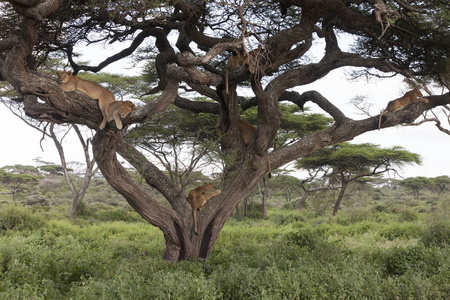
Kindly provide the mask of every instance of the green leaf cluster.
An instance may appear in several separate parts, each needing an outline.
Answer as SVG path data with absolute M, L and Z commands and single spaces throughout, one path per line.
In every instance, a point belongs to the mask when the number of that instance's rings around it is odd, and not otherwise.
M 419 155 L 408 151 L 398 146 L 390 148 L 380 148 L 380 146 L 368 143 L 361 144 L 342 143 L 327 147 L 322 148 L 311 154 L 299 159 L 296 163 L 296 168 L 315 169 L 330 167 L 337 171 L 343 171 L 353 173 L 361 173 L 376 167 L 388 167 L 401 166 L 414 163 L 420 164 L 421 160 Z

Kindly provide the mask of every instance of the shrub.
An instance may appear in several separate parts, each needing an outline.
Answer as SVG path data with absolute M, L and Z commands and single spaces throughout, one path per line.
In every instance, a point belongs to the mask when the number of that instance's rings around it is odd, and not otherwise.
M 294 211 L 295 212 L 290 211 L 292 212 L 288 212 L 278 213 L 274 215 L 270 218 L 274 224 L 279 225 L 285 225 L 293 223 L 300 221 L 304 221 L 304 217 L 299 214 L 301 213 Z
M 299 247 L 305 247 L 313 251 L 316 247 L 318 242 L 321 238 L 317 233 L 310 228 L 306 228 L 297 231 L 288 233 L 286 237 L 288 244 L 293 244 Z
M 141 221 L 143 220 L 141 216 L 140 217 L 137 213 L 130 211 L 129 211 L 123 208 L 109 208 L 111 209 L 102 210 L 98 212 L 97 211 L 96 217 L 101 221 L 119 221 L 132 222 Z
M 418 216 L 417 215 L 414 211 L 410 210 L 404 210 L 402 211 L 401 211 L 398 217 L 398 221 L 401 222 L 413 222 L 418 220 Z
M 386 275 L 402 275 L 409 270 L 416 272 L 422 272 L 428 275 L 432 275 L 438 273 L 439 269 L 442 264 L 441 259 L 436 250 L 432 248 L 426 248 L 420 244 L 415 246 L 410 246 L 403 248 L 397 247 L 393 247 L 385 251 L 384 266 Z
M 342 245 L 336 245 L 333 243 L 327 241 L 323 234 L 320 233 L 320 229 L 303 228 L 295 232 L 291 232 L 287 234 L 285 238 L 288 245 L 293 245 L 300 248 L 303 248 L 314 254 L 314 257 L 319 260 L 328 260 L 334 257 L 339 256 L 342 250 Z
M 408 239 L 413 238 L 419 238 L 422 234 L 422 229 L 421 225 L 417 224 L 411 224 L 407 223 L 405 224 L 399 223 L 395 224 L 394 222 L 394 224 L 380 231 L 380 236 L 392 241 L 393 240 L 400 238 Z
M 351 223 L 355 223 L 368 220 L 371 216 L 371 214 L 369 210 L 368 209 L 359 207 L 360 208 L 356 208 L 350 209 L 349 216 L 349 220 Z
M 12 205 L 1 205 L 0 214 L 0 230 L 29 230 L 36 229 L 40 228 L 46 224 L 46 219 L 42 214 L 34 213 L 29 209 L 25 207 L 18 206 Z
M 46 198 L 41 195 L 28 195 L 23 202 L 25 205 L 32 206 L 36 205 L 43 206 L 49 206 L 50 204 L 50 203 Z
M 250 218 L 255 219 L 259 219 L 263 218 L 262 211 L 263 211 L 263 207 L 261 203 L 258 203 L 252 202 L 248 204 L 247 209 L 247 217 Z
M 387 212 L 388 210 L 387 206 L 385 205 L 379 204 L 375 206 L 374 209 L 377 212 Z
M 444 247 L 449 245 L 450 241 L 450 224 L 447 222 L 439 222 L 431 225 L 424 229 L 422 235 L 420 239 L 423 244 L 428 247 L 434 246 L 439 247 Z

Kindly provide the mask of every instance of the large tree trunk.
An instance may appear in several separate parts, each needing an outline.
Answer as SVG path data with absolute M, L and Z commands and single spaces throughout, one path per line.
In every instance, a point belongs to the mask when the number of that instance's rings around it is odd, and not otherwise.
M 202 210 L 198 212 L 198 235 L 194 234 L 191 209 L 184 196 L 180 194 L 177 188 L 169 183 L 160 183 L 166 179 L 160 175 L 160 171 L 144 158 L 142 154 L 122 140 L 121 132 L 103 130 L 97 132 L 93 140 L 94 155 L 101 172 L 110 185 L 126 198 L 129 204 L 146 220 L 163 231 L 166 245 L 165 259 L 173 261 L 201 258 L 208 258 L 220 231 L 240 200 L 253 190 L 258 181 L 264 174 L 264 170 L 255 171 L 245 167 L 229 183 L 224 185 L 221 194 L 210 199 Z M 172 209 L 160 203 L 146 192 L 128 173 L 117 160 L 116 150 L 133 165 L 135 165 L 150 185 L 159 188 L 171 204 Z

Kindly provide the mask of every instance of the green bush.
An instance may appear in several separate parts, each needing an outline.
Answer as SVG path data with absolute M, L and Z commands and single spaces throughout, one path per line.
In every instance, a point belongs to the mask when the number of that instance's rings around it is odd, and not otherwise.
M 304 221 L 305 219 L 300 213 L 296 211 L 286 212 L 283 211 L 282 213 L 278 213 L 271 216 L 271 221 L 276 225 L 285 225 L 290 224 L 301 221 Z
M 387 250 L 384 254 L 384 268 L 387 275 L 402 275 L 409 270 L 416 272 L 422 272 L 428 275 L 433 275 L 438 273 L 443 262 L 442 258 L 434 248 L 427 248 L 422 245 L 417 245 L 415 246 L 409 246 L 404 248 L 398 247 L 393 247 Z
M 247 217 L 253 219 L 259 219 L 263 218 L 262 212 L 263 208 L 262 204 L 260 203 L 259 203 L 252 202 L 248 204 L 247 209 Z
M 410 210 L 404 210 L 402 211 L 401 211 L 398 217 L 398 221 L 401 222 L 413 222 L 418 220 L 418 216 L 417 215 L 414 211 Z
M 436 246 L 437 247 L 445 247 L 449 245 L 450 241 L 450 224 L 447 222 L 438 222 L 431 225 L 424 229 L 421 237 L 420 238 L 421 242 L 428 247 Z
M 327 260 L 333 257 L 336 257 L 340 255 L 343 248 L 342 245 L 336 245 L 333 243 L 327 241 L 322 233 L 320 233 L 320 228 L 316 229 L 307 228 L 303 228 L 293 232 L 288 233 L 285 237 L 287 244 L 296 247 L 305 249 L 312 253 L 316 259 L 321 260 Z
M 382 204 L 379 204 L 375 206 L 374 209 L 377 212 L 387 212 L 388 210 L 387 206 Z
M 136 222 L 142 222 L 143 218 L 139 215 L 136 212 L 127 210 L 123 208 L 109 208 L 109 209 L 98 211 L 96 214 L 97 219 L 100 221 L 115 221 Z
M 45 225 L 47 221 L 43 215 L 39 213 L 33 213 L 31 209 L 25 207 L 13 205 L 6 205 L 2 204 L 0 208 L 0 232 L 3 230 L 27 230 L 38 229 Z
M 161 260 L 166 246 L 161 231 L 145 222 L 111 221 L 98 221 L 102 216 L 106 219 L 125 217 L 127 209 L 89 204 L 88 208 L 95 207 L 88 220 L 78 223 L 73 223 L 54 214 L 55 207 L 49 206 L 51 214 L 33 213 L 31 209 L 25 209 L 23 214 L 41 216 L 47 215 L 53 217 L 37 230 L 22 225 L 14 228 L 33 229 L 28 231 L 8 230 L 6 234 L 0 234 L 0 299 L 231 299 L 448 299 L 450 288 L 448 280 L 450 273 L 448 258 L 448 223 L 439 220 L 422 229 L 422 224 L 418 222 L 397 223 L 399 214 L 393 215 L 388 212 L 374 215 L 372 208 L 369 215 L 356 213 L 364 219 L 352 215 L 350 210 L 341 211 L 345 225 L 339 223 L 335 217 L 276 210 L 268 210 L 269 218 L 259 219 L 230 220 L 222 230 L 208 260 L 172 263 Z M 6 215 L 5 210 L 0 210 L 0 215 Z
M 395 224 L 389 226 L 385 228 L 380 231 L 380 236 L 392 241 L 396 239 L 403 238 L 401 239 L 419 238 L 422 234 L 422 227 L 420 224 L 400 223 L 393 223 Z
M 288 233 L 286 237 L 286 238 L 288 242 L 289 243 L 293 244 L 299 247 L 304 247 L 313 250 L 315 249 L 318 243 L 318 242 L 323 239 L 314 231 L 310 228 L 304 228 L 306 229 L 301 229 L 297 231 Z

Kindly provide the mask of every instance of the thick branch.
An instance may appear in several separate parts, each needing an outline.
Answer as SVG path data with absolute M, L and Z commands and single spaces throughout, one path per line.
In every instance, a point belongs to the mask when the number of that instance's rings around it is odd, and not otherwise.
M 311 134 L 291 145 L 277 150 L 270 153 L 270 158 L 272 169 L 278 168 L 287 163 L 311 153 L 322 147 L 331 145 L 351 140 L 355 137 L 360 135 L 366 132 L 378 129 L 378 116 L 374 116 L 363 120 L 353 120 L 346 117 L 341 124 L 336 124 L 330 128 Z M 383 122 L 383 128 L 391 127 L 399 125 L 403 123 L 410 123 L 420 116 L 424 111 L 437 106 L 441 106 L 450 103 L 450 93 L 439 96 L 428 96 L 429 102 L 426 104 L 422 102 L 410 105 L 403 109 L 396 112 L 386 114 L 387 120 Z
M 149 185 L 159 191 L 169 202 L 174 209 L 178 212 L 185 212 L 187 208 L 187 202 L 181 194 L 177 187 L 173 185 L 173 182 L 168 179 L 166 175 L 153 164 L 140 152 L 130 144 L 124 140 L 120 140 L 117 146 L 118 153 L 132 165 L 144 178 Z M 183 198 L 181 202 L 179 199 Z
M 41 21 L 48 16 L 54 13 L 59 7 L 62 1 L 63 0 L 8 0 L 13 6 L 16 12 L 25 17 L 39 21 Z
M 146 31 L 142 31 L 136 36 L 130 46 L 116 54 L 112 55 L 96 66 L 80 66 L 73 60 L 73 56 L 72 47 L 69 47 L 67 52 L 69 61 L 74 71 L 74 74 L 78 73 L 81 70 L 94 72 L 98 72 L 107 66 L 128 56 L 134 53 L 134 52 L 143 42 L 150 34 Z
M 202 113 L 200 112 L 206 113 L 219 114 L 220 112 L 220 104 L 218 103 L 209 102 L 201 101 L 192 101 L 188 99 L 178 96 L 175 99 L 174 104 L 178 107 L 196 113 Z
M 137 122 L 142 123 L 156 114 L 161 112 L 169 105 L 174 102 L 176 95 L 177 97 L 178 86 L 178 82 L 171 80 L 167 85 L 163 93 L 154 101 L 148 104 L 141 109 L 137 110 L 132 113 L 124 120 L 124 124 L 137 123 Z
M 180 227 L 184 222 L 175 211 L 161 204 L 155 199 L 148 195 L 144 188 L 137 184 L 124 167 L 120 163 L 117 159 L 116 154 L 116 147 L 118 143 L 121 143 L 120 138 L 121 134 L 110 130 L 103 130 L 97 132 L 93 140 L 93 144 L 94 156 L 101 171 L 105 178 L 112 187 L 125 197 L 129 204 L 146 220 L 155 226 L 159 227 L 164 233 L 174 240 L 176 244 L 181 245 L 175 225 L 176 222 Z
M 330 114 L 334 119 L 337 125 L 342 124 L 346 118 L 343 112 L 340 110 L 317 91 L 309 91 L 305 92 L 292 102 L 296 104 L 301 108 L 303 108 L 303 104 L 307 102 L 307 101 L 311 101 L 315 103 L 326 112 Z

